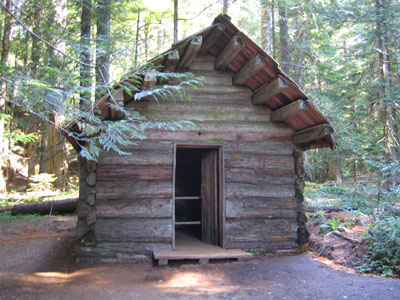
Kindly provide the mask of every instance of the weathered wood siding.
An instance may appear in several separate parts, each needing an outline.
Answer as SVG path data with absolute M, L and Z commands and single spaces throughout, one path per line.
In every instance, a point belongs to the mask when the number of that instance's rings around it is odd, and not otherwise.
M 233 72 L 214 71 L 214 56 L 200 56 L 195 59 L 190 71 L 205 78 L 204 86 L 197 90 L 190 91 L 192 101 L 163 101 L 145 100 L 128 104 L 149 119 L 203 119 L 194 126 L 187 126 L 176 131 L 152 130 L 147 131 L 147 139 L 137 148 L 132 149 L 133 154 L 129 156 L 119 156 L 112 153 L 105 153 L 98 162 L 96 193 L 97 219 L 95 233 L 97 243 L 108 249 L 121 249 L 122 245 L 134 244 L 136 248 L 151 250 L 155 247 L 166 247 L 172 243 L 173 152 L 175 143 L 188 144 L 222 145 L 223 149 L 224 164 L 225 226 L 225 247 L 230 248 L 263 248 L 270 250 L 296 247 L 297 234 L 297 218 L 298 209 L 295 197 L 295 178 L 292 137 L 293 131 L 286 123 L 270 122 L 270 111 L 266 106 L 252 105 L 251 100 L 252 93 L 249 89 L 232 85 Z
M 97 165 L 96 198 L 97 221 L 95 227 L 96 250 L 87 253 L 83 248 L 79 250 L 84 257 L 106 257 L 119 260 L 137 260 L 143 257 L 149 257 L 153 250 L 160 249 L 171 249 L 172 241 L 172 196 L 173 190 L 172 186 L 173 170 L 173 142 L 144 141 L 137 147 L 130 149 L 132 155 L 122 156 L 112 152 L 103 153 Z

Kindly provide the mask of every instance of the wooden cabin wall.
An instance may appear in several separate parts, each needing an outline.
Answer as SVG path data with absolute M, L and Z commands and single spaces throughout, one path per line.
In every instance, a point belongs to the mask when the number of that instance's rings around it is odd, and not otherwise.
M 104 153 L 97 164 L 96 177 L 96 208 L 95 237 L 96 247 L 88 248 L 80 247 L 81 255 L 88 257 L 107 257 L 111 260 L 120 259 L 138 259 L 147 257 L 152 250 L 171 249 L 173 235 L 172 220 L 173 174 L 174 144 L 220 145 L 223 149 L 224 169 L 225 233 L 224 242 L 225 248 L 260 248 L 270 251 L 297 247 L 297 218 L 299 207 L 296 197 L 295 183 L 296 177 L 292 138 L 293 130 L 283 122 L 270 122 L 270 110 L 265 106 L 251 104 L 251 92 L 248 88 L 231 85 L 233 73 L 214 70 L 214 56 L 198 56 L 189 70 L 195 74 L 205 78 L 204 86 L 191 92 L 191 101 L 186 100 L 166 101 L 145 100 L 128 104 L 149 119 L 203 119 L 194 126 L 187 126 L 176 131 L 154 130 L 147 131 L 147 139 L 141 143 L 139 147 L 131 149 L 133 155 L 121 156 L 111 153 Z
M 147 133 L 148 140 L 156 142 L 169 141 L 180 144 L 222 145 L 224 153 L 224 167 L 225 181 L 224 185 L 225 205 L 225 248 L 261 248 L 272 251 L 278 249 L 296 247 L 298 223 L 296 219 L 298 212 L 298 204 L 295 197 L 295 183 L 296 177 L 293 158 L 292 129 L 284 123 L 270 122 L 270 110 L 265 106 L 251 104 L 251 92 L 248 88 L 231 85 L 233 73 L 214 70 L 214 56 L 197 56 L 189 71 L 205 78 L 204 85 L 197 90 L 190 91 L 191 101 L 186 100 L 174 102 L 149 100 L 131 103 L 132 107 L 148 118 L 177 119 L 186 119 L 199 118 L 203 121 L 176 131 L 166 131 L 154 130 Z

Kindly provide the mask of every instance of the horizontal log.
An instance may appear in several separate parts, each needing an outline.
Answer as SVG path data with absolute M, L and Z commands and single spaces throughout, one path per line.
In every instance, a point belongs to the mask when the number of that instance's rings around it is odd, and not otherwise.
M 226 182 L 231 183 L 240 183 L 263 184 L 277 184 L 294 185 L 295 181 L 295 174 L 293 170 L 286 170 L 269 168 L 242 168 L 244 167 L 236 168 L 225 167 L 225 178 Z
M 233 82 L 236 85 L 245 85 L 248 80 L 249 80 L 255 75 L 262 69 L 265 67 L 265 63 L 263 59 L 260 55 L 256 54 L 258 55 L 255 56 L 251 59 L 239 70 L 234 77 Z
M 52 214 L 50 215 L 61 214 L 70 214 L 76 211 L 77 204 L 78 198 L 72 198 L 70 199 L 57 200 L 51 201 L 47 201 L 32 203 L 22 204 L 9 206 L 0 208 L 0 213 L 10 211 L 12 215 L 25 214 L 36 214 L 47 215 Z
M 203 122 L 199 121 L 192 125 L 188 125 L 174 132 L 176 133 L 180 131 L 186 131 L 209 132 L 233 133 L 237 135 L 246 134 L 258 134 L 261 136 L 266 136 L 270 135 L 284 137 L 292 137 L 294 131 L 290 127 L 283 123 L 262 122 L 250 121 L 211 121 Z M 171 130 L 161 130 L 160 128 L 160 132 L 164 131 L 166 132 Z M 287 140 L 283 138 L 277 140 Z
M 194 130 L 172 131 L 150 130 L 146 131 L 146 135 L 148 139 L 156 140 L 161 141 L 168 141 L 172 140 L 178 143 L 206 143 L 206 144 L 215 143 L 219 145 L 225 142 L 241 142 L 276 141 L 287 141 L 291 140 L 291 137 L 285 136 L 283 132 L 279 133 L 270 132 L 266 133 L 246 133 L 226 132 L 222 131 L 222 129 L 210 131 L 201 130 L 201 129 L 197 131 L 195 127 Z
M 326 136 L 333 133 L 333 130 L 329 124 L 320 124 L 294 133 L 293 136 L 293 142 L 296 144 L 300 144 L 307 143 Z
M 159 243 L 172 241 L 172 218 L 132 218 L 110 219 L 98 218 L 95 227 L 95 231 L 96 241 L 102 242 L 103 241 L 118 241 L 141 242 L 157 242 Z
M 140 102 L 130 106 L 142 114 L 169 112 L 177 112 L 181 114 L 186 114 L 184 113 L 192 114 L 197 113 L 205 115 L 208 113 L 211 115 L 216 113 L 223 114 L 234 114 L 238 116 L 243 115 L 244 117 L 247 115 L 269 116 L 270 111 L 267 107 L 261 106 L 251 106 L 253 105 L 246 106 L 234 104 L 226 104 L 222 105 L 218 103 L 204 103 L 184 102 L 180 102 L 175 104 L 170 102 L 163 102 L 157 103 L 153 101 L 149 101 L 145 102 Z M 184 117 L 183 115 L 181 119 Z
M 225 29 L 225 25 L 222 23 L 218 22 L 216 25 L 208 35 L 203 44 L 199 52 L 199 54 L 204 55 L 208 53 L 208 52 L 218 39 L 222 33 Z
M 295 190 L 294 186 L 282 185 L 258 185 L 254 184 L 234 183 L 226 183 L 225 188 L 225 198 L 236 197 L 295 197 Z
M 228 239 L 238 241 L 249 241 L 247 242 L 256 241 L 285 241 L 292 240 L 297 238 L 297 229 L 298 227 L 296 219 L 233 219 L 227 218 L 225 222 L 225 234 Z
M 236 86 L 218 86 L 206 84 L 205 85 L 197 87 L 198 88 L 188 88 L 187 91 L 190 95 L 195 94 L 202 94 L 206 96 L 209 94 L 220 95 L 226 95 L 233 94 L 240 95 L 244 97 L 249 97 L 253 94 L 252 93 L 250 89 L 246 87 Z
M 267 169 L 277 169 L 279 173 L 285 170 L 290 170 L 280 174 L 288 174 L 294 172 L 294 160 L 293 156 L 288 156 L 257 154 L 252 153 L 252 154 L 237 152 L 239 153 L 231 152 L 227 152 L 224 157 L 226 167 L 236 168 L 240 167 L 247 168 L 251 168 L 258 169 L 256 168 Z M 273 172 L 273 170 L 270 171 Z
M 232 85 L 232 80 L 235 73 L 231 71 L 223 70 L 213 70 L 215 69 L 209 70 L 193 70 L 191 69 L 190 71 L 194 76 L 199 77 L 203 77 L 208 78 L 206 77 L 212 78 L 217 81 L 220 80 L 219 84 L 224 85 Z M 206 81 L 207 83 L 211 85 L 215 85 L 215 83 L 210 81 Z M 212 62 L 214 62 L 215 57 L 212 57 Z M 200 59 L 199 63 L 203 62 Z M 195 62 L 197 62 L 197 59 L 195 59 Z
M 164 218 L 172 217 L 172 198 L 164 198 L 160 199 L 152 198 L 151 199 L 125 200 L 98 200 L 96 204 L 97 216 L 99 218 L 135 218 L 133 217 L 142 218 L 148 218 L 152 217 L 157 218 Z
M 104 181 L 96 185 L 96 200 L 119 200 L 123 199 L 130 200 L 152 198 L 172 198 L 172 181 L 159 182 L 157 181 L 153 182 L 145 181 L 134 181 L 130 182 L 122 181 Z
M 75 246 L 75 256 L 82 258 L 116 258 L 120 254 L 131 254 L 151 256 L 153 251 L 162 250 L 171 250 L 171 243 L 147 243 L 143 242 L 139 243 L 133 242 L 112 242 L 97 242 L 95 247 Z
M 196 77 L 201 77 L 202 79 L 203 84 L 214 86 L 232 86 L 232 77 L 233 75 L 227 72 L 223 72 L 225 76 L 217 75 L 213 72 L 215 71 L 201 70 L 190 70 L 191 73 Z M 169 79 L 169 84 L 174 85 L 178 84 L 181 81 L 178 79 L 171 79 L 170 81 Z
M 309 109 L 309 107 L 306 101 L 302 100 L 297 100 L 271 113 L 271 121 L 284 121 L 296 115 Z
M 279 94 L 289 87 L 288 85 L 282 78 L 278 77 L 278 78 L 274 80 L 262 88 L 255 94 L 253 95 L 252 100 L 253 104 L 268 104 L 269 100 L 273 98 L 275 96 Z
M 177 67 L 178 68 L 188 69 L 197 55 L 202 45 L 202 37 L 203 36 L 200 35 L 193 37 L 186 49 L 183 55 L 183 56 L 180 60 Z
M 296 241 L 295 240 L 283 241 L 273 242 L 269 241 L 265 242 L 253 241 L 240 241 L 230 240 L 228 237 L 225 241 L 225 244 L 226 248 L 233 249 L 245 249 L 243 248 L 252 249 L 261 249 L 267 252 L 274 252 L 278 250 L 288 249 L 292 249 L 297 247 L 298 245 Z
M 110 164 L 99 164 L 97 169 L 96 176 L 98 182 L 103 181 L 163 181 L 172 180 L 173 174 L 172 165 L 165 167 L 144 167 L 140 165 L 125 165 L 116 167 L 116 165 Z
M 244 196 L 242 197 L 232 197 L 226 198 L 226 206 L 228 211 L 228 207 L 240 207 L 251 210 L 258 208 L 261 210 L 266 209 L 287 209 L 296 210 L 298 206 L 297 201 L 295 197 L 248 197 Z
M 133 142 L 137 144 L 119 148 L 124 151 L 130 152 L 148 150 L 170 150 L 172 154 L 173 152 L 174 145 L 172 141 L 154 141 L 146 139 L 142 140 L 133 140 Z
M 170 151 L 166 150 L 138 150 L 134 149 L 131 154 L 127 155 L 120 155 L 112 151 L 107 152 L 103 152 L 99 158 L 98 165 L 139 165 L 146 166 L 144 165 L 157 166 L 167 166 L 172 165 L 173 159 L 173 153 L 172 148 Z
M 211 55 L 198 55 L 194 60 L 190 67 L 190 72 L 197 71 L 212 71 L 214 70 L 214 66 L 215 56 Z
M 164 66 L 164 72 L 174 72 L 178 64 L 179 60 L 179 54 L 178 50 L 174 49 L 175 50 L 171 50 L 166 56 Z
M 252 113 L 244 113 L 240 111 L 236 111 L 231 113 L 221 112 L 216 109 L 212 111 L 201 112 L 197 112 L 191 111 L 186 110 L 182 112 L 169 110 L 170 111 L 163 111 L 161 107 L 157 110 L 148 110 L 140 111 L 140 114 L 150 120 L 174 120 L 178 121 L 183 119 L 190 120 L 202 120 L 203 122 L 208 121 L 242 121 L 247 122 L 252 121 L 261 122 L 259 121 L 269 122 L 269 114 L 261 114 L 256 112 Z
M 238 207 L 227 205 L 226 217 L 229 218 L 254 219 L 252 218 L 269 219 L 292 218 L 296 218 L 297 214 L 297 210 L 292 209 L 288 209 L 264 208 L 265 209 L 255 208 L 251 209 L 242 207 Z
M 231 38 L 231 39 L 222 51 L 217 57 L 215 61 L 215 69 L 225 69 L 236 57 L 244 47 L 245 45 L 242 39 L 236 35 Z
M 232 152 L 237 152 L 261 154 L 272 155 L 277 155 L 275 154 L 284 155 L 293 155 L 293 145 L 292 141 L 259 141 L 257 142 L 230 143 L 225 143 L 224 146 L 225 153 Z
M 138 103 L 154 102 L 167 103 L 171 105 L 175 104 L 198 103 L 202 103 L 217 104 L 222 106 L 224 104 L 233 104 L 245 106 L 251 106 L 251 95 L 248 91 L 244 92 L 237 92 L 223 94 L 216 94 L 208 93 L 204 94 L 200 93 L 190 93 L 190 102 L 185 96 L 182 100 L 178 97 L 169 97 L 160 101 L 155 101 L 157 100 L 151 97 L 148 97 L 139 101 L 133 101 L 128 103 L 126 107 L 134 107 Z

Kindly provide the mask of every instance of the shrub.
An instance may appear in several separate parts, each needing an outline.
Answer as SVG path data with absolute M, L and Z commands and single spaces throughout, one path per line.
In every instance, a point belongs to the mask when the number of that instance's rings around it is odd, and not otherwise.
M 369 236 L 372 242 L 365 257 L 365 263 L 357 269 L 362 272 L 375 272 L 386 275 L 391 275 L 400 276 L 400 217 L 396 216 L 390 216 L 377 221 L 369 228 Z

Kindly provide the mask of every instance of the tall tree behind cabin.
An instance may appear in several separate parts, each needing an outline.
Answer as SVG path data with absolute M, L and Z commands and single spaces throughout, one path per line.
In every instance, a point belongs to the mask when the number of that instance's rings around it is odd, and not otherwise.
M 6 187 L 6 179 L 4 175 L 6 171 L 7 167 L 7 162 L 6 158 L 9 152 L 8 145 L 5 135 L 5 125 L 6 103 L 5 99 L 7 96 L 7 88 L 6 81 L 2 80 L 1 84 L 0 99 L 0 192 L 4 191 Z M 1 66 L 5 68 L 7 66 L 9 57 L 10 49 L 10 43 L 12 24 L 12 18 L 10 14 L 2 10 L 4 14 L 4 26 L 1 27 L 4 28 L 2 43 L 2 47 L 0 61 Z M 7 0 L 5 6 L 10 12 L 12 8 L 12 0 Z
M 110 45 L 111 41 L 110 30 L 111 4 L 110 0 L 97 0 L 96 21 L 97 30 L 96 41 L 96 85 L 104 86 L 108 84 L 110 76 L 109 72 L 110 68 Z M 99 91 L 103 88 L 96 88 L 97 91 Z
M 288 75 L 290 74 L 290 55 L 289 38 L 288 25 L 287 0 L 278 0 L 279 23 L 280 58 L 282 66 L 282 70 Z

